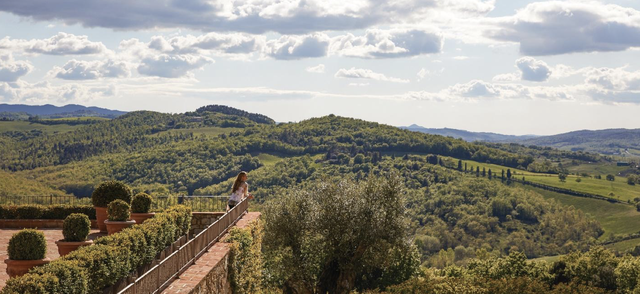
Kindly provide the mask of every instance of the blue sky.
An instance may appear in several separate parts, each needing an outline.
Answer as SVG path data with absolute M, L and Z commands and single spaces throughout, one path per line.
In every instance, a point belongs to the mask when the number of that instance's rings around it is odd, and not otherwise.
M 278 121 L 296 121 L 332 113 L 395 125 L 417 124 L 428 127 L 445 127 L 516 134 L 553 134 L 577 129 L 638 128 L 640 123 L 640 1 L 410 0 L 357 0 L 351 1 L 321 0 L 160 0 L 148 1 L 22 0 L 0 2 L 0 103 L 10 103 L 63 105 L 73 103 L 125 110 L 152 110 L 168 112 L 185 112 L 207 104 L 223 104 L 268 115 Z

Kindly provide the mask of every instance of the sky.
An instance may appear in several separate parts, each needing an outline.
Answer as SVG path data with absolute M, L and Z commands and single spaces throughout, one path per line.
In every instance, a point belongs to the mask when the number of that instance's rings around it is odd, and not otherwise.
M 129 111 L 148 110 L 176 113 L 190 111 L 204 105 L 221 104 L 267 115 L 279 122 L 297 121 L 332 114 L 358 118 L 398 126 L 415 124 L 432 128 L 444 127 L 519 135 L 527 134 L 548 135 L 581 129 L 640 128 L 640 1 L 418 0 L 136 0 L 89 1 L 85 0 L 0 0 L 0 103 L 23 104 L 77 104 Z

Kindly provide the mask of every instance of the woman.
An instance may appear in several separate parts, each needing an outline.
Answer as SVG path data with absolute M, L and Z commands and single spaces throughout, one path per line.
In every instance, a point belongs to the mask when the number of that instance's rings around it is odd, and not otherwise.
M 253 199 L 253 197 L 248 191 L 248 184 L 246 183 L 247 177 L 247 173 L 243 171 L 238 174 L 233 186 L 231 195 L 228 202 L 229 211 L 230 210 L 245 198 Z

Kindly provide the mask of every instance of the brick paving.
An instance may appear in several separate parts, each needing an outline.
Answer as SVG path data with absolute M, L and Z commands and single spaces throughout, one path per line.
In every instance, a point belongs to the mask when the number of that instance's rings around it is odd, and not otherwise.
M 20 231 L 20 229 L 0 229 L 0 289 L 4 287 L 9 278 L 6 272 L 6 265 L 3 261 L 8 258 L 7 248 L 9 241 L 12 235 Z M 62 231 L 61 229 L 39 229 L 44 232 L 47 243 L 47 257 L 53 260 L 57 259 L 59 256 L 57 246 L 54 242 L 63 238 Z M 92 230 L 89 239 L 94 239 L 101 235 L 98 230 Z
M 215 244 L 182 274 L 169 285 L 161 294 L 179 294 L 188 293 L 196 287 L 214 268 L 229 252 L 229 244 L 227 243 L 219 242 Z M 236 227 L 243 228 L 253 221 L 260 217 L 260 212 L 249 212 L 242 217 L 236 224 Z

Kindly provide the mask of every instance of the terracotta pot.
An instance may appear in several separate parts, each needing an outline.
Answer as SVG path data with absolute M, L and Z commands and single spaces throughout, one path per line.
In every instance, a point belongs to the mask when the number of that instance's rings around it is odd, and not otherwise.
M 60 240 L 55 242 L 58 247 L 58 251 L 60 256 L 64 256 L 82 246 L 88 246 L 93 244 L 93 240 L 88 240 L 77 242 L 69 242 L 62 240 Z
M 132 220 L 126 221 L 111 221 L 107 220 L 103 222 L 106 224 L 108 235 L 111 235 L 119 232 L 124 229 L 136 224 L 136 222 Z
M 99 229 L 101 233 L 107 233 L 107 228 L 104 222 L 108 219 L 107 211 L 107 207 L 99 207 L 95 206 L 97 223 Z
M 49 258 L 38 260 L 16 260 L 6 259 L 5 262 L 7 265 L 6 271 L 10 278 L 23 275 L 27 273 L 31 268 L 42 265 L 47 264 L 51 261 Z
M 129 217 L 137 223 L 135 224 L 141 224 L 146 220 L 150 218 L 154 217 L 155 213 L 131 213 L 131 217 Z

